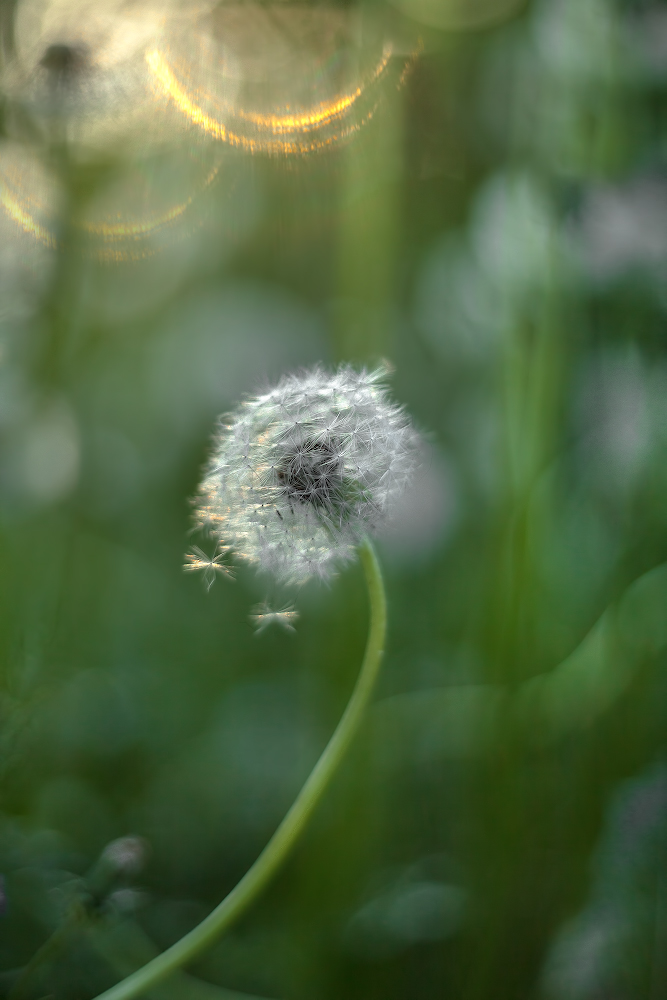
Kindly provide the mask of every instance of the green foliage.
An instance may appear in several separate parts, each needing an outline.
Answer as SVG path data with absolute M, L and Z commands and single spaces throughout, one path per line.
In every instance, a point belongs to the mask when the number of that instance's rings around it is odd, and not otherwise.
M 285 373 L 318 363 L 392 364 L 392 391 L 425 433 L 428 449 L 404 505 L 380 542 L 391 609 L 385 671 L 365 727 L 283 873 L 236 927 L 196 963 L 151 994 L 156 997 L 429 1000 L 445 996 L 470 1000 L 662 1000 L 667 986 L 664 871 L 667 546 L 667 355 L 665 345 L 667 243 L 665 9 L 657 0 L 544 0 L 470 4 L 414 2 L 365 7 L 352 50 L 339 40 L 308 80 L 344 79 L 356 59 L 368 80 L 382 37 L 394 43 L 391 74 L 368 93 L 359 130 L 313 154 L 276 155 L 227 146 L 180 119 L 173 99 L 123 134 L 123 113 L 103 101 L 132 92 L 134 63 L 123 69 L 124 90 L 77 84 L 66 99 L 85 101 L 75 123 L 21 91 L 11 67 L 29 26 L 23 1 L 2 4 L 0 223 L 0 996 L 88 1000 L 174 942 L 208 914 L 251 865 L 286 812 L 340 717 L 363 657 L 368 612 L 360 567 L 347 568 L 331 583 L 282 592 L 244 567 L 209 590 L 182 569 L 195 494 L 217 416 Z M 141 869 L 99 874 L 106 845 L 130 834 L 147 845 Z M 272 626 L 255 635 L 248 616 L 262 602 L 299 608 L 296 634 Z M 291 50 L 282 33 L 281 95 L 316 42 Z M 256 49 L 276 68 L 270 35 L 255 28 Z M 220 81 L 196 77 L 202 102 Z M 127 217 L 145 229 L 109 230 Z

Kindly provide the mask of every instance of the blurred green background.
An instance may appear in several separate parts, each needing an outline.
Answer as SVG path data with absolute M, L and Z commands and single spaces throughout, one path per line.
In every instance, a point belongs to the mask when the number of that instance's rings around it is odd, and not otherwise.
M 315 153 L 267 150 L 222 143 L 146 91 L 136 52 L 96 62 L 96 46 L 125 29 L 123 5 L 3 0 L 0 129 L 0 873 L 0 996 L 16 996 L 19 971 L 51 939 L 19 995 L 84 1000 L 95 995 L 195 925 L 243 875 L 284 814 L 342 712 L 363 654 L 368 608 L 360 568 L 285 596 L 246 568 L 209 590 L 182 569 L 194 494 L 216 416 L 285 371 L 317 362 L 393 363 L 393 391 L 424 432 L 428 451 L 409 496 L 380 541 L 390 601 L 390 641 L 377 697 L 355 746 L 282 874 L 237 926 L 180 978 L 150 994 L 159 997 L 399 1000 L 665 1000 L 667 996 L 667 563 L 667 5 L 656 0 L 396 0 L 395 6 L 236 5 L 233 40 L 204 20 L 194 56 L 188 26 L 176 33 L 199 101 L 255 101 L 255 107 L 319 104 L 344 81 L 361 80 L 364 111 L 333 123 Z M 89 873 L 107 844 L 129 834 L 142 857 L 101 890 Z M 298 631 L 253 633 L 248 613 L 264 598 L 297 601 Z M 218 46 L 237 43 L 236 84 L 225 93 Z M 167 4 L 133 5 L 143 24 L 163 23 Z M 389 41 L 393 47 L 387 74 L 370 73 Z

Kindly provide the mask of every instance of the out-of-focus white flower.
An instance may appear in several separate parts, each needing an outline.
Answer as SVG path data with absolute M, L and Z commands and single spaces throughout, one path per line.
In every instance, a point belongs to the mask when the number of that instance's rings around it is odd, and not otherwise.
M 619 55 L 618 50 L 620 21 L 612 6 L 601 0 L 541 0 L 535 7 L 530 27 L 538 58 L 542 61 L 544 71 L 555 78 L 565 82 L 569 78 L 575 85 L 585 82 L 609 79 Z
M 0 477 L 0 503 L 43 506 L 58 502 L 70 494 L 79 480 L 81 453 L 81 429 L 68 403 L 63 398 L 33 399 L 25 385 L 8 364 L 5 368 L 0 386 L 0 430 L 2 438 L 2 473 Z
M 486 80 L 482 90 L 488 129 L 503 146 L 509 141 L 507 152 L 511 159 L 520 151 L 530 162 L 540 163 L 548 175 L 580 178 L 606 176 L 623 170 L 624 151 L 632 143 L 621 96 L 630 81 L 636 80 L 638 59 L 627 39 L 627 22 L 623 5 L 599 0 L 536 0 L 529 7 L 528 17 L 499 39 L 485 69 Z
M 104 849 L 101 856 L 101 862 L 108 867 L 116 874 L 123 876 L 132 876 L 137 874 L 142 870 L 149 852 L 149 844 L 142 837 L 130 835 L 111 841 Z
M 120 143 L 129 139 L 138 140 L 144 145 L 172 136 L 173 117 L 153 96 L 144 57 L 145 50 L 168 38 L 177 38 L 180 25 L 181 38 L 194 37 L 191 47 L 197 50 L 196 12 L 175 0 L 143 0 L 131 4 L 121 0 L 108 0 L 104 5 L 91 0 L 22 0 L 17 4 L 14 22 L 14 51 L 2 74 L 3 87 L 10 100 L 30 111 L 32 117 L 48 130 L 56 120 L 64 130 L 71 151 L 75 148 L 117 150 Z
M 667 830 L 667 769 L 661 762 L 618 786 L 608 809 L 601 837 L 595 849 L 590 894 L 584 907 L 558 931 L 549 949 L 542 975 L 540 994 L 547 1000 L 591 1000 L 604 996 L 640 996 L 653 958 L 657 966 L 659 958 L 656 930 L 656 913 L 664 913 L 667 890 L 660 876 L 664 870 L 664 847 Z
M 402 408 L 389 401 L 384 383 L 386 369 L 358 372 L 344 365 L 333 373 L 318 368 L 284 377 L 272 390 L 246 400 L 234 413 L 222 419 L 214 441 L 214 451 L 196 501 L 197 526 L 208 530 L 221 545 L 229 545 L 237 557 L 272 573 L 285 582 L 301 583 L 312 576 L 328 578 L 339 563 L 350 560 L 361 536 L 381 525 L 415 467 L 418 438 Z
M 426 259 L 418 282 L 415 306 L 415 320 L 418 327 L 445 357 L 457 356 L 473 361 L 493 358 L 505 332 L 527 318 L 534 320 L 544 308 L 548 291 L 555 281 L 569 281 L 568 247 L 549 196 L 537 176 L 528 171 L 493 175 L 479 192 L 465 238 L 457 239 L 448 234 L 434 248 Z
M 661 457 L 667 436 L 667 370 L 665 366 L 653 363 L 631 344 L 627 349 L 608 349 L 591 357 L 582 365 L 575 397 L 574 417 L 580 437 L 579 450 L 581 464 L 586 473 L 608 497 L 617 496 L 620 500 L 640 484 L 652 468 L 660 469 L 663 464 Z
M 612 281 L 630 272 L 644 271 L 655 276 L 658 283 L 664 284 L 664 265 L 667 258 L 667 185 L 660 179 L 651 176 L 638 178 L 622 186 L 593 186 L 587 193 L 582 207 L 580 229 L 580 238 L 582 261 L 587 273 L 592 279 L 601 283 Z

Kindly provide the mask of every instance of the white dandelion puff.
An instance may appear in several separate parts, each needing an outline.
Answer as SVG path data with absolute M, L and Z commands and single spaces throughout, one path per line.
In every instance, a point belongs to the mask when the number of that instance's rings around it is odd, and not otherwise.
M 263 602 L 255 607 L 249 617 L 258 635 L 269 626 L 273 624 L 279 625 L 287 631 L 294 632 L 296 631 L 292 622 L 298 620 L 299 614 L 293 605 L 289 605 L 281 609 L 272 610 L 268 602 Z
M 224 560 L 228 551 L 228 547 L 220 547 L 214 555 L 210 556 L 197 545 L 193 545 L 190 552 L 186 553 L 184 568 L 185 572 L 202 572 L 205 586 L 209 591 L 219 574 L 231 579 L 235 578 L 233 568 L 225 564 Z
M 301 583 L 312 576 L 328 578 L 337 566 L 351 559 L 361 538 L 384 523 L 394 501 L 414 471 L 419 439 L 403 409 L 388 399 L 385 369 L 358 372 L 346 365 L 331 373 L 319 367 L 284 377 L 268 392 L 245 400 L 236 411 L 221 420 L 214 439 L 213 453 L 196 501 L 196 522 L 207 527 L 221 546 L 229 546 L 237 557 L 275 574 L 282 582 Z

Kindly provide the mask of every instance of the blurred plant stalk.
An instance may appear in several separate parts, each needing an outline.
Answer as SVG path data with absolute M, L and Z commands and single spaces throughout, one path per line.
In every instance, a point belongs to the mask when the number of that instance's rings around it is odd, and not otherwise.
M 564 326 L 565 310 L 555 251 L 549 273 L 545 274 L 537 322 L 509 326 L 505 329 L 501 359 L 501 434 L 505 474 L 505 491 L 501 506 L 503 525 L 501 530 L 499 575 L 496 596 L 497 617 L 499 633 L 494 645 L 499 680 L 512 683 L 525 679 L 525 671 L 530 669 L 533 616 L 537 610 L 534 602 L 544 541 L 553 529 L 550 520 L 552 484 L 546 475 L 559 447 L 559 432 L 561 424 L 563 383 L 568 348 Z
M 365 361 L 392 356 L 394 314 L 399 255 L 402 235 L 402 179 L 404 171 L 405 113 L 405 90 L 402 84 L 410 69 L 407 61 L 398 88 L 386 88 L 380 105 L 373 116 L 341 153 L 340 193 L 335 272 L 334 352 L 337 360 Z M 360 31 L 376 32 L 377 26 L 369 13 L 364 11 Z

